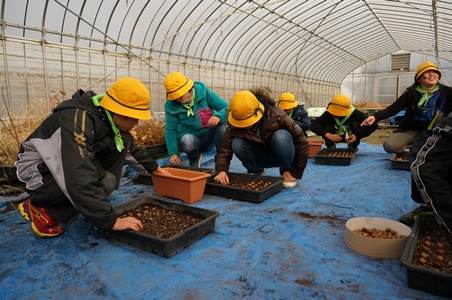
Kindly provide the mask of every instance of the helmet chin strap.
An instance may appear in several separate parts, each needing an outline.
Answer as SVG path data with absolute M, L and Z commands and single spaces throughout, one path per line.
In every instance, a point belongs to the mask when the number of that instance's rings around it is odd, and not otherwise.
M 112 128 L 115 134 L 114 137 L 114 141 L 116 145 L 118 152 L 122 152 L 124 148 L 124 143 L 121 135 L 120 130 L 116 125 L 113 118 L 112 118 L 111 114 L 108 110 L 104 108 L 104 110 L 106 114 Z M 100 94 L 92 97 L 93 103 L 96 107 L 97 107 L 101 106 L 100 102 L 104 96 L 104 94 Z

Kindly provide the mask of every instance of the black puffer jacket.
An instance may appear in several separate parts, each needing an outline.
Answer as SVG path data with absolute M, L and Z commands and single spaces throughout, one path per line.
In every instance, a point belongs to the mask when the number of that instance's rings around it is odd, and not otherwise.
M 22 143 L 20 152 L 16 163 L 18 178 L 26 184 L 27 189 L 34 191 L 42 185 L 42 177 L 40 170 L 51 172 L 61 190 L 78 211 L 96 226 L 101 229 L 111 229 L 115 223 L 117 217 L 104 191 L 100 186 L 100 180 L 110 168 L 106 164 L 105 154 L 116 148 L 113 131 L 103 108 L 94 105 L 91 97 L 95 95 L 92 91 L 85 92 L 78 90 L 72 99 L 64 101 L 56 107 L 51 115 Z M 145 149 L 140 149 L 135 146 L 131 149 L 134 153 L 134 157 L 151 173 L 159 167 L 156 161 L 146 153 Z M 132 144 L 133 140 L 129 132 L 121 132 L 125 147 L 124 151 L 128 151 Z
M 261 124 L 260 133 L 260 138 L 254 130 L 243 128 L 237 128 L 228 123 L 226 131 L 223 137 L 221 146 L 216 157 L 216 171 L 219 172 L 223 171 L 227 172 L 233 155 L 231 145 L 233 137 L 239 137 L 245 139 L 264 145 L 268 146 L 274 132 L 280 129 L 285 129 L 292 135 L 295 146 L 295 159 L 293 169 L 289 171 L 294 178 L 301 179 L 304 171 L 307 165 L 309 150 L 309 144 L 302 129 L 297 125 L 293 119 L 286 115 L 284 111 L 277 106 L 268 105 L 267 102 L 259 97 L 256 98 L 265 106 L 265 113 Z
M 361 123 L 366 119 L 367 115 L 358 110 L 355 109 L 348 119 L 347 119 L 343 125 L 352 133 L 349 134 L 355 134 L 356 138 L 359 140 L 370 135 L 374 131 L 378 128 L 378 124 L 376 122 L 370 126 L 360 126 Z M 337 124 L 335 120 L 333 115 L 326 110 L 321 116 L 317 118 L 311 123 L 310 130 L 316 134 L 325 138 L 325 134 L 328 133 L 328 127 L 330 126 L 333 128 L 337 127 Z

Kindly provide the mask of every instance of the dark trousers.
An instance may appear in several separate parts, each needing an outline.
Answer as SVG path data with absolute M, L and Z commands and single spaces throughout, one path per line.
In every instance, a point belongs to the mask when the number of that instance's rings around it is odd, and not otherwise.
M 451 233 L 452 229 L 452 132 L 452 113 L 448 117 L 440 116 L 431 130 L 427 130 L 421 133 L 415 140 L 411 147 L 410 154 L 410 160 L 412 180 L 412 199 L 419 203 L 424 203 L 432 206 L 436 217 Z
M 62 191 L 58 185 L 55 179 L 47 168 L 43 162 L 39 168 L 38 168 L 43 178 L 43 184 L 37 189 L 33 191 L 28 191 L 31 195 L 33 205 L 40 207 L 44 207 L 51 216 L 58 221 L 64 223 L 68 221 L 78 214 L 78 211 Z M 127 135 L 123 135 L 125 147 L 122 152 L 118 152 L 115 148 L 108 151 L 104 151 L 96 156 L 96 162 L 99 172 L 99 188 L 103 189 L 107 196 L 111 194 L 115 189 L 119 188 L 120 178 L 126 155 L 130 145 L 130 140 L 128 140 Z

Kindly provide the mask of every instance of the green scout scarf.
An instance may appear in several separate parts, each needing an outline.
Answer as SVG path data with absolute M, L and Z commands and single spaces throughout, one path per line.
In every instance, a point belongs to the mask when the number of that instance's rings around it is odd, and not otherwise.
M 288 115 L 291 119 L 294 112 L 294 108 L 292 108 L 291 112 L 288 114 Z
M 193 95 L 191 101 L 191 103 L 189 104 L 182 104 L 186 109 L 187 107 L 187 117 L 192 116 L 194 116 L 193 108 L 194 104 L 195 95 L 195 91 L 193 88 Z
M 108 119 L 113 130 L 115 134 L 114 139 L 118 152 L 122 152 L 124 148 L 124 144 L 120 133 L 120 129 L 116 126 L 114 122 L 110 112 L 104 108 L 104 110 L 106 113 Z M 106 94 L 99 94 L 97 95 L 92 97 L 93 102 L 96 107 L 100 107 L 100 101 L 104 96 Z
M 422 89 L 422 88 L 420 85 L 416 87 L 416 90 L 423 94 L 421 98 L 418 103 L 418 108 L 419 108 L 425 105 L 428 101 L 430 97 L 433 93 L 439 89 L 439 86 L 437 85 L 430 91 L 428 92 Z
M 355 109 L 351 104 L 350 107 L 352 109 L 351 113 L 347 116 L 343 117 L 342 121 L 341 119 L 337 117 L 334 117 L 334 119 L 336 123 L 338 126 L 338 134 L 341 135 L 343 133 L 347 131 L 347 129 L 345 125 L 343 125 L 353 113 Z

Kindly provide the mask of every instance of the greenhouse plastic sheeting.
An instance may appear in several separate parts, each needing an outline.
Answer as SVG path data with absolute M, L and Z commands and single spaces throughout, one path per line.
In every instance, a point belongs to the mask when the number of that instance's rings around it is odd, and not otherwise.
M 434 295 L 408 288 L 406 270 L 399 259 L 381 259 L 364 256 L 349 249 L 344 242 L 345 224 L 348 219 L 360 216 L 382 217 L 397 220 L 399 216 L 416 207 L 410 196 L 410 172 L 403 170 L 391 170 L 390 155 L 383 151 L 381 146 L 372 146 L 362 143 L 356 160 L 349 166 L 318 165 L 310 158 L 303 178 L 294 189 L 287 189 L 259 204 L 231 200 L 216 196 L 205 195 L 201 201 L 192 205 L 220 212 L 214 231 L 170 258 L 165 258 L 115 240 L 108 239 L 96 232 L 94 227 L 79 216 L 69 222 L 63 235 L 50 239 L 39 238 L 30 230 L 30 223 L 25 221 L 16 210 L 6 212 L 11 202 L 16 206 L 27 194 L 0 200 L 1 266 L 0 299 L 184 299 L 357 299 L 435 299 Z M 135 172 L 125 167 L 121 187 L 109 197 L 115 206 L 133 200 L 137 196 L 146 195 L 157 198 L 153 186 L 134 184 Z M 246 172 L 235 156 L 231 165 L 231 172 Z M 207 153 L 201 167 L 213 167 L 213 153 Z M 277 167 L 265 170 L 268 176 L 279 176 Z M 159 164 L 167 164 L 169 159 L 161 159 Z M 162 197 L 181 204 L 181 201 Z

